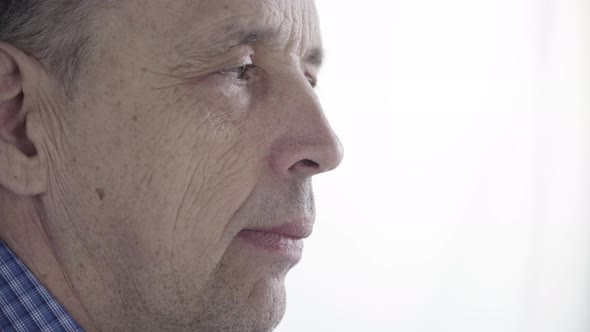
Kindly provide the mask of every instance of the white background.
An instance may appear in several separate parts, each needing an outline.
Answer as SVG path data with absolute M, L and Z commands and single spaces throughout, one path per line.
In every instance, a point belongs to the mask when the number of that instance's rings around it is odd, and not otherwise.
M 451 332 L 589 332 L 590 328 L 590 0 L 337 0 L 317 0 L 326 51 L 326 65 L 322 72 L 318 91 L 326 113 L 345 146 L 345 159 L 338 170 L 314 178 L 318 212 L 314 234 L 307 240 L 303 260 L 287 277 L 288 311 L 277 332 L 356 331 Z

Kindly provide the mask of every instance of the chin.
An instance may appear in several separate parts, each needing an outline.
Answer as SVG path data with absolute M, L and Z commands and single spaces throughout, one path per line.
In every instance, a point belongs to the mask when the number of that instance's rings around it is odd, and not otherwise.
M 240 270 L 228 268 L 232 265 L 226 265 L 216 272 L 210 282 L 204 290 L 201 299 L 196 307 L 201 308 L 190 325 L 197 331 L 206 332 L 270 332 L 279 324 L 284 315 L 286 307 L 286 293 L 284 281 L 285 275 L 284 270 L 280 273 L 269 274 L 268 271 Z
M 252 325 L 251 331 L 256 332 L 263 332 L 272 331 L 281 321 L 285 313 L 286 307 L 286 292 L 284 282 L 284 277 L 265 278 L 254 284 L 246 298 L 244 312 L 249 313 L 245 315 Z

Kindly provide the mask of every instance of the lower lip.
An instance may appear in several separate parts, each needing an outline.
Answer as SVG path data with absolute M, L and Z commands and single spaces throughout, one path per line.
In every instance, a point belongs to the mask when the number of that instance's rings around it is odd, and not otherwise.
M 249 230 L 242 230 L 238 235 L 238 237 L 255 246 L 268 252 L 296 257 L 297 258 L 301 256 L 303 248 L 303 239 L 295 238 L 280 234 Z

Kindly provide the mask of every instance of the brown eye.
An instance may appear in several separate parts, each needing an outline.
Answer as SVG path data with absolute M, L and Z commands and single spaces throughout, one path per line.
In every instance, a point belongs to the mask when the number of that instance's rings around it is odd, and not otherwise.
M 227 69 L 222 71 L 222 73 L 233 79 L 241 81 L 247 81 L 252 73 L 256 68 L 257 67 L 253 64 L 246 64 L 248 65 L 244 65 Z

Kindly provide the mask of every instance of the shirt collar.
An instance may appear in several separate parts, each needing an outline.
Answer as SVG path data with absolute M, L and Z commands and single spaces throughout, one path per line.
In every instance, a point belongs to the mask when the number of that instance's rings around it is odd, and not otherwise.
M 79 325 L 58 302 L 2 240 L 0 240 L 0 331 L 15 331 L 19 332 L 34 331 L 52 332 L 57 331 L 84 331 Z

